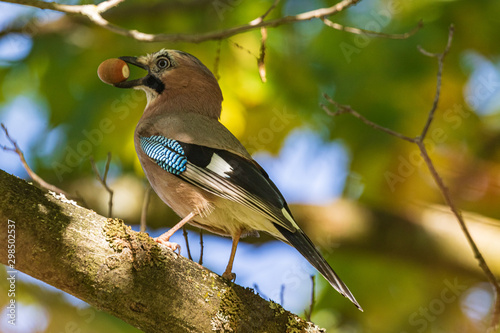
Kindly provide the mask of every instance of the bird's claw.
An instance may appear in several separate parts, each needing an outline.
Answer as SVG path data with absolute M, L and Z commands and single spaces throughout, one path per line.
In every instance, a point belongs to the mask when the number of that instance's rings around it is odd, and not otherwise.
M 179 244 L 172 242 L 163 240 L 158 238 L 153 239 L 158 243 L 163 245 L 175 252 L 176 251 L 178 251 L 179 256 L 180 255 L 181 247 Z
M 232 282 L 234 282 L 236 278 L 236 274 L 231 272 L 224 272 L 222 275 L 222 277 Z

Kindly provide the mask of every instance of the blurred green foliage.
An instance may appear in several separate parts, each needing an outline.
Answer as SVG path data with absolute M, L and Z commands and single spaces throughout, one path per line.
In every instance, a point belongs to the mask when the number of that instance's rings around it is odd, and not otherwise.
M 436 87 L 437 61 L 417 51 L 417 44 L 431 52 L 441 52 L 445 45 L 450 24 L 455 24 L 455 33 L 452 48 L 445 62 L 440 103 L 429 135 L 432 157 L 461 208 L 500 219 L 499 162 L 500 155 L 498 87 L 500 48 L 498 41 L 500 1 L 434 1 L 364 0 L 354 7 L 329 19 L 340 24 L 390 33 L 407 33 L 422 19 L 424 27 L 413 36 L 404 40 L 360 36 L 331 29 L 316 20 L 269 28 L 265 59 L 267 83 L 260 82 L 257 64 L 261 36 L 258 30 L 221 40 L 201 43 L 145 43 L 114 34 L 80 18 L 65 16 L 49 24 L 32 23 L 33 47 L 27 58 L 0 67 L 0 103 L 7 104 L 20 95 L 28 96 L 48 111 L 48 129 L 58 128 L 62 134 L 50 156 L 36 154 L 45 143 L 43 137 L 30 151 L 37 174 L 62 188 L 78 189 L 93 176 L 88 159 L 92 154 L 102 168 L 108 150 L 113 153 L 113 177 L 124 175 L 143 177 L 133 146 L 133 131 L 145 105 L 143 93 L 120 90 L 101 83 L 96 74 L 97 66 L 105 59 L 126 55 L 142 55 L 163 48 L 178 49 L 194 54 L 211 69 L 215 69 L 219 52 L 218 74 L 225 99 L 222 120 L 252 152 L 263 150 L 277 153 L 288 133 L 299 126 L 311 128 L 329 140 L 340 140 L 347 148 L 351 161 L 345 192 L 348 198 L 354 187 L 363 186 L 361 196 L 351 197 L 375 212 L 405 215 L 405 207 L 412 202 L 442 203 L 441 195 L 436 189 L 414 146 L 372 129 L 351 116 L 330 117 L 320 107 L 325 92 L 340 103 L 347 104 L 374 122 L 410 136 L 420 135 L 433 101 Z M 456 279 L 468 287 L 486 279 L 477 271 L 449 272 L 446 267 L 436 270 L 435 266 L 386 252 L 378 253 L 356 250 L 352 244 L 351 261 L 337 258 L 336 267 L 345 267 L 343 278 L 361 300 L 367 312 L 358 313 L 328 288 L 320 288 L 312 319 L 322 327 L 343 332 L 481 332 L 486 322 L 475 323 L 464 315 L 458 301 L 438 303 L 449 281 Z M 263 14 L 273 1 L 192 0 L 188 1 L 127 1 L 105 15 L 111 22 L 124 27 L 151 33 L 202 33 L 244 24 Z M 73 321 L 80 323 L 79 332 L 137 332 L 112 317 L 96 311 L 96 319 L 88 325 L 75 309 L 68 311 L 65 299 L 32 286 L 29 297 L 45 303 L 51 310 L 50 332 L 74 332 L 64 324 Z M 470 54 L 475 54 L 492 63 L 495 77 L 488 85 L 472 88 L 472 97 L 479 101 L 496 96 L 496 109 L 488 115 L 481 115 L 465 94 L 468 81 L 477 67 Z M 283 1 L 268 16 L 273 18 L 331 5 L 332 1 Z M 152 226 L 165 225 L 166 214 L 173 221 L 177 218 L 155 198 L 153 205 L 158 208 L 150 220 Z M 287 115 L 270 139 L 259 137 L 259 130 L 268 127 L 275 114 Z M 446 308 L 434 310 L 440 314 L 428 317 L 419 310 L 442 303 Z M 129 223 L 137 223 L 138 214 L 128 218 Z M 34 9 L 33 14 L 44 16 Z M 106 210 L 92 207 L 102 213 Z

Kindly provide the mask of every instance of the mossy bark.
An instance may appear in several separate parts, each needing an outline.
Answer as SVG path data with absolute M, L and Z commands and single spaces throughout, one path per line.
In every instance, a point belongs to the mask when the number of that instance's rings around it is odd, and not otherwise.
M 316 327 L 284 309 L 275 303 L 266 301 L 249 289 L 231 283 L 205 268 L 157 244 L 147 234 L 134 232 L 119 219 L 108 219 L 92 211 L 60 199 L 0 170 L 0 250 L 0 262 L 8 265 L 7 250 L 8 219 L 15 222 L 15 265 L 16 269 L 65 291 L 85 301 L 99 309 L 107 312 L 146 332 L 306 332 L 318 332 Z

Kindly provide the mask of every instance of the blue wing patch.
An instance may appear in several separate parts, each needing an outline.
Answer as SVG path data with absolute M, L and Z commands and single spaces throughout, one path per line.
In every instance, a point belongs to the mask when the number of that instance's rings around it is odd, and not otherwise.
M 175 175 L 179 175 L 186 170 L 187 158 L 181 145 L 175 140 L 169 139 L 162 136 L 155 135 L 150 137 L 140 137 L 140 145 L 145 154 L 151 158 L 164 170 Z

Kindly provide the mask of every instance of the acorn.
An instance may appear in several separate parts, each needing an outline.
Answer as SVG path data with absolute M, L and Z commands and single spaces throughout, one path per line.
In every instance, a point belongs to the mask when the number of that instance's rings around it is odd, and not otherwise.
M 105 83 L 112 85 L 125 81 L 129 78 L 130 70 L 127 63 L 121 59 L 115 58 L 111 58 L 113 59 L 108 59 L 102 62 L 99 66 L 97 72 L 100 79 Z

